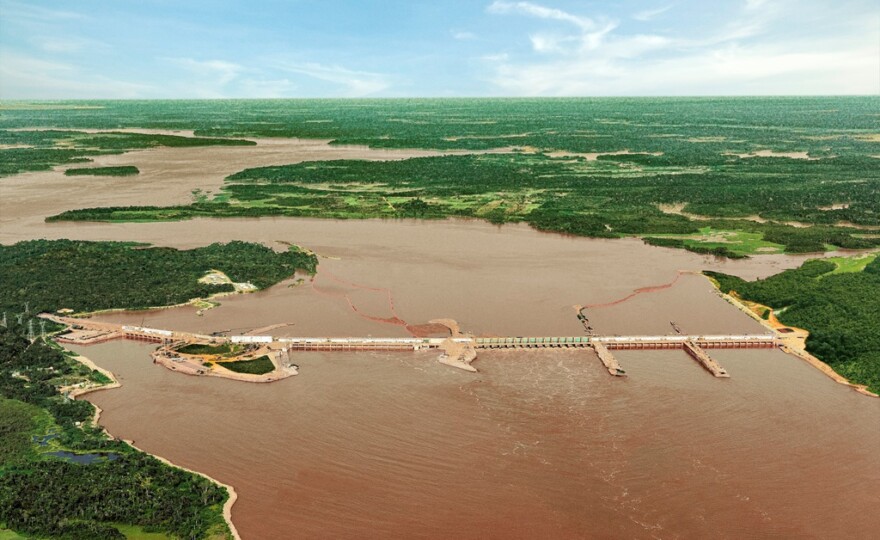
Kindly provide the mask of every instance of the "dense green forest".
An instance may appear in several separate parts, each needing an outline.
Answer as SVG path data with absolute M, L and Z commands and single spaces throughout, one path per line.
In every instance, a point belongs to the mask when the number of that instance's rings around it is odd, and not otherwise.
M 271 372 L 276 368 L 268 356 L 262 356 L 261 357 L 251 360 L 228 362 L 218 362 L 217 365 L 229 370 L 240 373 L 260 375 Z
M 646 236 L 652 244 L 686 248 L 698 252 L 733 256 L 766 252 L 816 252 L 832 246 L 855 249 L 880 245 L 880 238 L 861 229 L 834 225 L 843 221 L 869 226 L 880 226 L 880 176 L 868 166 L 880 163 L 871 157 L 809 161 L 787 158 L 753 158 L 727 157 L 706 170 L 653 155 L 610 156 L 591 161 L 583 157 L 554 157 L 532 154 L 494 154 L 430 157 L 378 162 L 350 160 L 324 161 L 249 169 L 230 176 L 221 193 L 212 200 L 176 207 L 137 207 L 84 209 L 65 212 L 51 220 L 169 220 L 208 216 L 297 216 L 343 218 L 410 218 L 477 217 L 497 223 L 525 221 L 539 229 L 592 237 Z M 686 204 L 683 209 L 710 215 L 701 221 L 660 210 L 665 205 Z M 759 223 L 751 219 L 752 214 L 782 221 Z M 810 222 L 812 228 L 785 224 L 785 220 Z M 733 231 L 751 234 L 754 238 L 731 238 Z M 828 209 L 841 201 L 853 201 L 846 208 Z M 707 227 L 723 234 L 703 233 Z M 672 234 L 679 238 L 654 237 Z
M 90 156 L 121 153 L 126 151 L 160 146 L 175 147 L 256 145 L 253 141 L 237 139 L 196 137 L 118 132 L 95 133 L 67 130 L 10 130 L 0 129 L 0 176 L 15 174 L 20 172 L 46 170 L 58 165 L 87 162 Z M 7 119 L 8 111 L 3 111 L 2 119 Z
M 0 327 L 0 526 L 34 537 L 79 540 L 125 538 L 113 524 L 131 524 L 179 538 L 226 538 L 230 535 L 222 516 L 222 506 L 228 496 L 225 490 L 204 478 L 166 465 L 122 442 L 108 438 L 101 429 L 91 424 L 95 408 L 87 401 L 71 400 L 60 394 L 58 388 L 82 381 L 103 382 L 106 378 L 70 358 L 58 346 L 40 339 L 32 342 L 27 339 L 25 326 L 12 322 Z M 76 463 L 54 454 L 65 451 L 94 458 L 90 463 Z
M 265 288 L 293 275 L 297 268 L 314 273 L 317 262 L 316 257 L 293 247 L 281 254 L 259 244 L 241 242 L 219 243 L 191 250 L 151 247 L 131 243 L 34 240 L 0 247 L 0 308 L 11 316 L 24 310 L 26 302 L 30 314 L 67 308 L 79 312 L 116 308 L 142 308 L 182 303 L 195 298 L 234 290 L 231 284 L 207 284 L 197 282 L 210 270 L 221 270 L 235 282 L 249 282 L 259 288 Z
M 765 279 L 749 282 L 736 277 L 714 272 L 705 273 L 717 281 L 722 292 L 734 291 L 742 298 L 770 306 L 776 310 L 779 320 L 784 324 L 806 329 L 811 333 L 807 341 L 808 351 L 828 364 L 836 371 L 854 382 L 867 385 L 874 393 L 880 393 L 880 258 L 875 258 L 860 271 L 840 271 L 838 263 L 822 260 L 808 261 L 799 268 L 783 272 Z
M 510 153 L 484 156 L 449 156 L 392 162 L 322 162 L 247 170 L 231 177 L 222 193 L 189 206 L 91 209 L 63 213 L 56 220 L 163 220 L 207 216 L 310 216 L 343 218 L 468 216 L 498 222 L 525 221 L 542 230 L 601 237 L 636 235 L 652 238 L 651 242 L 709 253 L 735 255 L 776 251 L 801 252 L 822 251 L 830 246 L 860 248 L 880 243 L 877 232 L 856 227 L 880 227 L 880 117 L 873 113 L 880 107 L 880 96 L 862 97 L 333 100 L 149 101 L 15 104 L 0 115 L 0 143 L 34 149 L 10 148 L 2 152 L 57 152 L 63 160 L 80 160 L 85 154 L 69 148 L 70 137 L 86 149 L 131 146 L 124 136 L 145 144 L 201 144 L 121 133 L 89 135 L 70 130 L 89 128 L 194 129 L 198 137 L 305 137 L 330 139 L 335 144 L 364 144 L 374 147 L 484 150 L 503 149 Z M 764 245 L 700 234 L 702 228 L 758 235 Z M 669 207 L 710 220 L 696 222 L 670 211 Z M 57 131 L 10 131 L 43 126 Z M 662 235 L 684 235 L 675 241 Z M 234 139 L 202 139 L 207 143 Z
M 139 174 L 139 169 L 134 166 L 113 166 L 109 167 L 95 167 L 73 168 L 65 169 L 65 176 L 131 176 Z

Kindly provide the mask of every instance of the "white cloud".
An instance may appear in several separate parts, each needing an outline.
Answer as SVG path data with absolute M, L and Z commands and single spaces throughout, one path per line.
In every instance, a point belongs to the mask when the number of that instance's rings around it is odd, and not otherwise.
M 348 97 L 362 97 L 377 94 L 390 88 L 391 84 L 387 77 L 382 74 L 352 70 L 339 66 L 328 66 L 313 62 L 305 63 L 283 63 L 278 65 L 279 69 L 290 72 L 302 74 L 312 78 L 341 85 L 345 88 L 344 94 Z
M 278 79 L 250 78 L 240 80 L 238 96 L 249 98 L 277 98 L 290 97 L 296 91 L 297 87 L 293 82 L 286 78 Z
M 0 99 L 77 99 L 108 98 L 119 99 L 148 97 L 155 89 L 146 85 L 115 80 L 101 75 L 94 76 L 80 71 L 76 66 L 65 63 L 47 61 L 27 55 L 23 55 L 3 50 L 0 54 Z
M 587 59 L 518 65 L 502 62 L 497 67 L 493 82 L 508 95 L 548 95 L 567 96 L 590 95 L 728 95 L 734 88 L 738 94 L 770 95 L 808 93 L 813 94 L 870 94 L 878 91 L 876 76 L 877 56 L 873 49 L 797 52 L 750 47 L 729 46 L 718 50 L 701 50 L 652 62 L 622 63 L 609 59 Z
M 231 62 L 220 60 L 215 60 L 201 61 L 190 58 L 171 58 L 170 61 L 175 64 L 200 77 L 211 79 L 217 84 L 221 86 L 228 84 L 238 77 L 245 69 L 243 66 Z
M 634 14 L 632 18 L 639 21 L 645 22 L 649 21 L 671 9 L 672 5 L 669 5 L 664 7 L 653 9 L 641 11 Z
M 528 3 L 496 2 L 489 7 L 492 13 L 519 13 L 572 22 L 579 21 L 580 33 L 533 32 L 528 35 L 533 51 L 539 55 L 512 57 L 484 57 L 490 80 L 503 95 L 553 96 L 584 95 L 713 95 L 736 94 L 870 94 L 879 92 L 880 55 L 876 47 L 878 29 L 849 14 L 846 33 L 818 33 L 802 27 L 794 36 L 789 30 L 782 38 L 776 30 L 791 26 L 791 13 L 779 2 L 752 0 L 743 4 L 738 15 L 714 27 L 682 26 L 679 35 L 627 34 L 611 22 L 602 27 L 594 23 L 586 31 L 586 18 Z M 634 18 L 650 19 L 669 7 L 635 14 Z
M 510 2 L 497 0 L 487 7 L 488 13 L 503 14 L 516 13 L 544 19 L 549 19 L 563 21 L 571 23 L 586 31 L 592 30 L 596 27 L 596 23 L 590 18 L 573 15 L 564 11 L 554 8 L 550 8 L 529 2 Z
M 468 41 L 477 39 L 477 35 L 475 33 L 466 31 L 452 31 L 451 33 L 452 37 L 456 40 L 464 41 Z
M 86 51 L 93 51 L 100 50 L 105 51 L 110 47 L 105 43 L 92 39 L 73 37 L 52 36 L 52 37 L 36 38 L 36 45 L 41 49 L 49 53 L 71 54 Z
M 496 63 L 505 62 L 509 60 L 509 55 L 506 53 L 500 53 L 496 54 L 489 54 L 481 57 L 479 59 L 487 62 Z
M 44 22 L 48 20 L 76 20 L 80 21 L 88 19 L 87 15 L 72 11 L 60 9 L 53 9 L 17 2 L 4 1 L 2 5 L 2 15 L 4 23 L 32 21 Z
M 769 0 L 746 0 L 745 5 L 746 9 L 750 10 L 754 10 L 762 8 L 769 4 Z
M 531 34 L 529 39 L 535 52 L 565 54 L 593 50 L 600 46 L 604 38 L 618 26 L 617 21 L 605 21 L 601 24 L 588 17 L 575 15 L 561 10 L 527 2 L 516 2 L 496 1 L 487 7 L 487 12 L 495 14 L 518 14 L 543 19 L 562 21 L 575 25 L 580 31 L 574 34 L 544 32 Z

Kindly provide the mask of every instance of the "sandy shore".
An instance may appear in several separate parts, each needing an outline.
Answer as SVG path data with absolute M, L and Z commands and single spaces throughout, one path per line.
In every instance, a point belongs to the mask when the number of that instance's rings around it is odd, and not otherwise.
M 748 305 L 738 298 L 717 290 L 720 296 L 765 327 L 778 335 L 782 342 L 782 350 L 803 360 L 823 373 L 837 383 L 847 386 L 864 395 L 876 398 L 880 396 L 868 390 L 866 386 L 853 383 L 835 371 L 827 364 L 806 351 L 805 341 L 809 334 L 807 330 L 788 326 L 781 323 L 771 314 L 771 320 L 765 320 L 761 317 Z M 773 309 L 768 306 L 752 303 L 755 308 L 766 309 Z M 780 328 L 792 329 L 790 333 L 779 333 Z
M 225 484 L 205 474 L 176 464 L 165 458 L 148 452 L 136 446 L 132 441 L 122 439 L 125 443 L 139 451 L 152 456 L 165 464 L 205 478 L 219 486 L 227 490 L 229 496 L 223 507 L 223 517 L 234 539 L 242 540 L 232 520 L 231 510 L 237 499 L 237 494 L 234 488 L 230 485 Z M 113 381 L 105 385 L 73 388 L 68 391 L 68 397 L 76 398 L 95 391 L 108 390 L 121 387 L 121 384 L 112 372 L 100 367 L 88 358 L 77 354 L 74 359 L 89 368 L 98 371 Z M 93 425 L 100 427 L 109 438 L 116 438 L 100 425 L 101 408 L 93 404 L 95 411 L 92 421 Z

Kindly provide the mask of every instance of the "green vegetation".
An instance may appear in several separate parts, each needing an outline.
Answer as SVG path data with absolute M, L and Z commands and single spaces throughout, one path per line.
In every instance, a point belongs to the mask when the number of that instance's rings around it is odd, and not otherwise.
M 830 257 L 823 260 L 833 263 L 837 266 L 830 274 L 860 272 L 864 270 L 868 264 L 872 263 L 878 256 L 876 253 L 872 253 L 861 256 L 851 257 Z
M 499 154 L 432 157 L 380 162 L 338 160 L 249 169 L 228 177 L 220 198 L 176 207 L 137 207 L 84 209 L 66 212 L 49 220 L 105 220 L 109 221 L 174 220 L 202 217 L 293 216 L 341 218 L 412 218 L 477 217 L 497 223 L 526 221 L 538 229 L 592 237 L 647 236 L 649 243 L 727 256 L 786 251 L 791 252 L 824 251 L 828 245 L 856 249 L 880 245 L 880 239 L 855 228 L 820 225 L 803 227 L 722 216 L 697 222 L 685 216 L 661 211 L 659 206 L 687 199 L 690 205 L 707 206 L 729 190 L 752 202 L 750 192 L 765 190 L 766 179 L 761 178 L 756 159 L 739 159 L 715 166 L 716 172 L 692 172 L 687 167 L 651 164 L 658 157 L 642 156 L 643 162 L 635 168 L 603 160 L 594 161 L 529 154 Z M 804 173 L 774 183 L 769 198 L 799 206 L 805 203 L 795 199 L 806 196 L 814 197 L 825 188 L 827 173 L 820 169 L 808 176 Z M 714 204 L 720 215 L 731 210 L 722 204 Z M 869 189 L 860 183 L 850 194 Z M 869 188 L 875 193 L 880 178 Z M 745 216 L 759 209 L 745 209 Z M 630 160 L 634 156 L 613 156 Z
M 734 276 L 711 272 L 705 273 L 715 279 L 723 292 L 735 291 L 741 298 L 770 306 L 776 310 L 779 320 L 784 324 L 806 329 L 811 333 L 807 341 L 807 350 L 828 364 L 839 373 L 854 382 L 867 385 L 874 393 L 880 393 L 880 257 L 859 257 L 841 264 L 838 258 L 830 260 L 812 260 L 803 264 L 800 268 L 786 271 L 763 280 L 748 282 Z M 860 271 L 853 269 L 862 266 Z
M 117 132 L 99 133 L 95 134 L 68 130 L 0 130 L 0 176 L 4 176 L 29 171 L 49 170 L 54 166 L 89 161 L 89 156 L 121 153 L 129 150 L 159 147 L 231 146 L 256 145 L 252 140 L 194 137 Z M 23 128 L 30 127 L 39 121 L 31 118 Z
M 127 530 L 161 533 L 176 538 L 226 538 L 230 535 L 222 516 L 222 506 L 228 495 L 223 489 L 204 478 L 166 465 L 122 442 L 109 439 L 100 428 L 91 424 L 95 409 L 89 402 L 70 400 L 60 394 L 57 388 L 90 380 L 92 371 L 69 358 L 55 345 L 39 340 L 32 343 L 24 337 L 25 328 L 14 323 L 0 327 L 0 525 L 29 537 L 72 539 L 108 539 L 125 537 L 116 524 L 128 524 Z M 79 464 L 55 457 L 50 452 L 61 449 L 86 454 L 113 456 L 113 459 L 98 459 L 87 464 Z M 15 538 L 11 532 L 0 530 L 0 537 Z
M 115 166 L 112 167 L 72 168 L 65 170 L 65 176 L 129 176 L 138 175 L 140 171 L 136 166 Z
M 31 313 L 47 312 L 65 308 L 80 312 L 117 308 L 143 308 L 181 303 L 197 298 L 235 290 L 232 284 L 205 284 L 198 281 L 208 270 L 219 269 L 236 282 L 249 282 L 260 288 L 268 287 L 291 276 L 298 269 L 315 272 L 317 258 L 294 247 L 283 253 L 278 253 L 262 245 L 242 242 L 219 243 L 191 250 L 151 247 L 129 243 L 36 240 L 0 247 L 0 307 L 11 315 L 22 310 L 27 302 Z
M 674 235 L 670 234 L 651 236 L 644 238 L 645 242 L 654 245 L 664 247 L 677 247 L 700 253 L 706 253 L 733 258 L 741 258 L 750 254 L 765 253 L 779 253 L 784 250 L 784 246 L 764 240 L 762 233 L 749 232 L 716 230 L 711 227 L 702 227 L 696 234 Z
M 234 372 L 240 373 L 260 375 L 268 373 L 275 369 L 273 364 L 268 356 L 262 356 L 253 360 L 228 362 L 218 362 L 217 365 Z
M 209 270 L 220 269 L 234 279 L 265 287 L 291 276 L 297 268 L 315 271 L 316 258 L 293 247 L 281 254 L 257 244 L 234 242 L 185 251 L 126 243 L 37 240 L 0 248 L 0 304 L 7 314 L 0 329 L 0 526 L 29 536 L 80 539 L 103 539 L 131 537 L 155 538 L 154 532 L 177 538 L 224 538 L 229 536 L 220 511 L 227 493 L 206 479 L 173 468 L 118 441 L 108 439 L 101 429 L 90 424 L 95 410 L 87 401 L 71 400 L 59 393 L 59 388 L 82 384 L 100 385 L 110 382 L 107 377 L 70 359 L 59 347 L 39 339 L 32 343 L 22 336 L 35 327 L 31 314 L 68 307 L 78 311 L 171 304 L 220 291 L 233 289 L 232 285 L 208 285 L 197 282 Z M 77 463 L 51 455 L 50 451 L 71 452 L 88 463 Z M 242 368 L 258 373 L 264 362 L 257 360 Z M 231 352 L 231 347 L 221 347 L 222 352 Z
M 512 153 L 480 156 L 451 156 L 391 162 L 322 162 L 247 170 L 230 177 L 225 190 L 211 198 L 195 193 L 193 205 L 166 208 L 146 207 L 91 209 L 67 212 L 54 219 L 123 221 L 184 219 L 203 216 L 309 216 L 343 218 L 387 217 L 439 218 L 449 216 L 475 217 L 499 223 L 525 221 L 542 230 L 597 237 L 637 236 L 654 238 L 649 242 L 730 256 L 770 252 L 770 248 L 792 252 L 823 251 L 831 246 L 856 249 L 880 245 L 880 237 L 855 227 L 880 227 L 880 121 L 873 113 L 880 104 L 878 96 L 859 97 L 737 98 L 314 100 L 118 102 L 83 102 L 9 108 L 0 119 L 0 142 L 10 145 L 31 145 L 40 151 L 71 152 L 68 146 L 105 149 L 140 144 L 185 144 L 151 139 L 122 141 L 124 134 L 79 134 L 70 130 L 89 128 L 118 129 L 123 126 L 159 129 L 194 129 L 199 137 L 307 137 L 332 139 L 335 144 L 364 144 L 374 147 L 484 150 L 506 148 Z M 701 239 L 701 226 L 739 235 L 736 240 Z M 673 204 L 687 214 L 707 218 L 698 222 L 659 210 Z M 7 130 L 35 126 L 57 128 L 48 132 Z M 86 155 L 78 151 L 52 159 L 79 159 Z M 32 144 L 50 137 L 52 144 Z M 681 235 L 676 242 L 661 235 Z
M 189 344 L 177 349 L 178 352 L 186 354 L 197 355 L 219 355 L 236 354 L 241 351 L 242 347 L 239 345 L 225 343 L 217 345 L 197 344 Z

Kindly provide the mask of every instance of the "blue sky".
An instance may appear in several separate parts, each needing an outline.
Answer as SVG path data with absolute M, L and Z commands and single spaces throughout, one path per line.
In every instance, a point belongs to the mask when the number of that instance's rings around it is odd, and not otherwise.
M 530 1 L 472 0 L 399 1 L 301 0 L 202 1 L 198 0 L 113 0 L 44 1 L 0 0 L 0 99 L 127 98 L 518 96 L 864 94 L 880 94 L 880 5 L 874 0 L 645 0 L 601 1 L 541 0 Z

